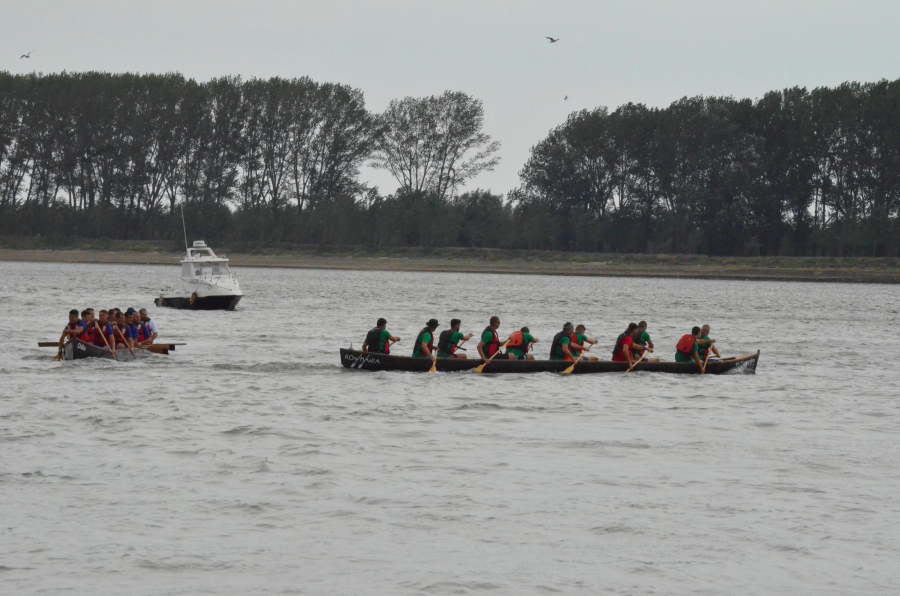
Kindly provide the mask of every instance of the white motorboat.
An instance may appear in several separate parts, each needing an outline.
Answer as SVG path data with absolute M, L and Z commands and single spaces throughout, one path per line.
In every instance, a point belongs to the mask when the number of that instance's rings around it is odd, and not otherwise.
M 181 259 L 181 276 L 178 281 L 162 291 L 155 301 L 156 305 L 184 309 L 207 310 L 233 310 L 243 296 L 240 286 L 234 274 L 229 268 L 227 258 L 218 256 L 202 241 L 195 241 L 192 247 L 187 249 L 187 256 Z

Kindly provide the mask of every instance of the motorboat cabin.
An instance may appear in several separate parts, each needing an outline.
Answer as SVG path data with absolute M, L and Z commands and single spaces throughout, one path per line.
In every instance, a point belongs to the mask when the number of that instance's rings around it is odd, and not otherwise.
M 165 306 L 183 309 L 208 310 L 233 310 L 243 296 L 240 286 L 225 257 L 218 257 L 204 241 L 195 241 L 192 247 L 187 249 L 187 256 L 181 259 L 181 274 L 179 280 L 161 292 L 155 302 L 157 306 Z

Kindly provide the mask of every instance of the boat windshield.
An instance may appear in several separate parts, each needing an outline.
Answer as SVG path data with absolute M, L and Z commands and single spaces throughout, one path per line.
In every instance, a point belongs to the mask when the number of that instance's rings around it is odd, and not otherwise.
M 231 274 L 227 263 L 182 263 L 182 269 L 181 276 L 185 278 L 209 276 L 227 276 Z
M 226 263 L 212 263 L 212 276 L 225 276 L 230 274 L 229 268 Z

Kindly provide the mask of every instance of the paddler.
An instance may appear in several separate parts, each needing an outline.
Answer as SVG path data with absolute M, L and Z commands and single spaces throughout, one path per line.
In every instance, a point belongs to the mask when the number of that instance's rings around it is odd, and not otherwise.
M 86 343 L 93 343 L 93 330 L 92 309 L 86 309 L 81 312 L 82 328 L 82 333 L 76 338 Z
M 157 324 L 150 318 L 146 308 L 141 308 L 139 312 L 142 325 L 145 327 L 148 332 L 141 344 L 142 345 L 151 345 L 157 338 L 159 334 Z
M 119 310 L 117 313 L 116 328 L 117 349 L 122 349 L 133 348 L 133 340 L 130 325 L 129 316 Z
M 419 333 L 416 339 L 412 355 L 414 358 L 419 357 L 423 357 L 432 358 L 437 356 L 433 354 L 434 350 L 434 333 L 439 324 L 437 320 L 433 318 L 427 322 L 426 326 Z
M 711 340 L 709 336 L 711 329 L 710 325 L 706 324 L 701 327 L 701 335 L 698 342 L 698 354 L 704 362 L 707 360 L 707 353 L 710 349 L 715 355 L 717 359 L 722 357 L 714 344 L 714 340 Z
M 612 353 L 612 361 L 617 362 L 627 362 L 630 368 L 636 360 L 632 354 L 632 349 L 634 345 L 634 341 L 637 336 L 638 330 L 638 324 L 631 322 L 623 333 L 619 335 Z
M 704 360 L 700 357 L 699 352 L 702 331 L 700 327 L 696 326 L 692 328 L 691 334 L 684 335 L 679 341 L 676 347 L 675 358 L 676 362 L 689 362 L 693 361 L 697 363 L 701 370 L 701 374 L 705 373 Z M 709 345 L 715 340 L 709 340 Z
M 450 323 L 450 328 L 440 333 L 438 340 L 438 347 L 437 358 L 467 359 L 467 355 L 456 353 L 459 348 L 459 341 L 468 341 L 474 334 L 463 335 L 460 331 L 461 319 L 452 319 Z
M 383 318 L 379 318 L 375 327 L 368 332 L 364 343 L 361 350 L 365 353 L 380 353 L 389 354 L 391 344 L 401 340 L 401 338 L 393 336 L 386 328 L 387 321 Z
M 115 341 L 114 330 L 108 318 L 108 311 L 102 309 L 99 313 L 99 319 L 95 326 L 96 327 L 95 334 L 94 345 L 101 348 L 115 353 Z
M 501 323 L 499 316 L 492 316 L 488 327 L 482 332 L 481 340 L 477 346 L 477 350 L 483 362 L 487 362 L 495 354 L 499 351 L 501 343 L 497 331 Z
M 646 352 L 653 353 L 654 345 L 647 330 L 648 326 L 647 321 L 640 321 L 638 324 L 638 332 L 634 340 L 634 344 L 632 347 L 632 354 L 633 360 L 640 359 L 642 353 Z M 649 358 L 645 356 L 644 362 L 656 363 L 660 362 L 658 358 Z
M 560 332 L 555 335 L 551 344 L 550 355 L 550 360 L 565 360 L 569 361 L 574 360 L 577 356 L 573 356 L 572 349 L 578 350 L 579 352 L 588 350 L 590 346 L 585 346 L 577 341 L 573 324 L 567 321 Z
M 591 339 L 586 336 L 586 327 L 582 324 L 578 324 L 575 329 L 575 335 L 576 343 L 582 345 L 590 345 L 591 347 L 599 341 L 595 339 Z M 580 349 L 570 346 L 570 351 L 575 358 L 579 357 L 582 351 Z M 589 356 L 586 358 L 590 361 L 598 361 L 597 357 Z
M 62 355 L 64 344 L 73 337 L 81 336 L 84 332 L 84 324 L 79 317 L 79 313 L 77 309 L 73 309 L 69 311 L 68 322 L 61 335 L 59 342 L 59 350 L 58 354 L 61 358 Z
M 538 342 L 538 339 L 531 335 L 528 327 L 522 327 L 521 329 L 510 334 L 508 341 L 506 353 L 510 360 L 534 360 L 534 354 L 528 354 L 531 345 Z

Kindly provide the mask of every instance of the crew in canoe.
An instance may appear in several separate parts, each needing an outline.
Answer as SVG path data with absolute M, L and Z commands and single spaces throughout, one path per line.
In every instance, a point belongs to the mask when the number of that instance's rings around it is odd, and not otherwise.
M 95 324 L 95 334 L 93 344 L 102 349 L 106 349 L 115 355 L 115 342 L 114 329 L 108 317 L 108 311 L 102 309 L 99 313 L 99 319 Z
M 437 358 L 467 359 L 467 355 L 457 353 L 461 341 L 468 341 L 474 334 L 463 335 L 460 331 L 461 319 L 452 319 L 450 323 L 450 329 L 445 330 L 439 334 Z
M 624 333 L 619 335 L 612 353 L 612 361 L 617 362 L 627 362 L 630 368 L 635 363 L 637 359 L 633 357 L 633 351 L 634 341 L 638 333 L 638 325 L 634 323 L 630 323 Z
M 379 318 L 375 327 L 368 332 L 364 343 L 362 347 L 362 352 L 380 353 L 389 354 L 391 344 L 395 343 L 402 338 L 396 337 L 386 330 L 387 321 L 383 318 Z
M 506 354 L 510 360 L 534 360 L 534 354 L 528 354 L 531 345 L 538 342 L 538 339 L 531 335 L 528 327 L 522 327 L 519 331 L 513 332 L 508 339 Z
M 638 324 L 638 332 L 634 340 L 634 344 L 632 347 L 632 356 L 633 360 L 638 360 L 645 351 L 652 353 L 654 345 L 647 330 L 648 326 L 647 321 L 640 321 Z M 645 356 L 643 362 L 659 362 L 659 358 L 649 358 Z
M 577 344 L 584 345 L 590 345 L 591 347 L 599 341 L 591 338 L 590 340 L 586 335 L 586 327 L 582 324 L 578 324 L 575 329 L 575 336 Z M 581 355 L 582 350 L 570 346 L 570 351 L 575 358 L 577 358 Z M 590 361 L 599 361 L 598 357 L 590 356 L 586 357 Z
M 501 323 L 498 316 L 492 316 L 488 327 L 482 332 L 481 340 L 477 346 L 477 350 L 483 362 L 487 362 L 495 354 L 499 351 L 501 344 L 497 331 Z
M 439 324 L 437 320 L 432 318 L 427 322 L 426 326 L 419 333 L 415 342 L 412 355 L 414 358 L 419 357 L 433 358 L 437 356 L 433 354 L 434 348 L 434 333 Z
M 590 346 L 585 346 L 579 343 L 575 334 L 574 325 L 570 322 L 566 322 L 562 330 L 554 336 L 550 350 L 550 360 L 565 360 L 569 361 L 575 359 L 572 353 L 572 349 L 576 350 L 580 353 L 583 350 L 588 350 Z
M 710 339 L 709 335 L 711 330 L 710 325 L 706 324 L 701 327 L 701 335 L 700 340 L 698 343 L 698 354 L 704 362 L 707 360 L 707 353 L 710 349 L 717 358 L 721 358 L 721 356 L 714 344 L 714 341 Z

